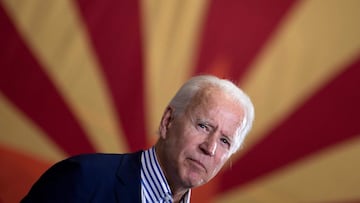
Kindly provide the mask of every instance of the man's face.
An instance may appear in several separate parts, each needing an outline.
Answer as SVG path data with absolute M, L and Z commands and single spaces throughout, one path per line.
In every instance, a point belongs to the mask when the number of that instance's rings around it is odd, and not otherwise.
M 231 154 L 235 140 L 235 132 L 240 125 L 243 118 L 243 111 L 242 107 L 230 100 L 228 96 L 215 89 L 201 91 L 194 98 L 184 114 L 174 118 L 172 109 L 168 108 L 164 115 L 162 126 L 160 129 L 161 142 L 163 143 L 165 153 L 161 155 L 160 162 L 171 185 L 184 188 L 190 188 L 201 185 L 207 182 L 215 176 L 229 158 Z

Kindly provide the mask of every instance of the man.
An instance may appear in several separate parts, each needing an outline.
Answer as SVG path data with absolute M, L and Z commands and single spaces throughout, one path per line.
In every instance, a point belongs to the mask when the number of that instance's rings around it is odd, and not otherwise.
M 254 117 L 254 108 L 249 98 L 235 85 L 229 81 L 212 76 L 196 76 L 185 83 L 170 102 L 162 117 L 159 128 L 159 138 L 156 144 L 148 150 L 125 154 L 95 154 L 75 156 L 56 164 L 45 173 L 34 185 L 22 202 L 180 202 L 184 203 L 190 202 L 191 188 L 205 184 L 215 176 L 232 154 L 238 150 L 246 135 L 251 128 Z

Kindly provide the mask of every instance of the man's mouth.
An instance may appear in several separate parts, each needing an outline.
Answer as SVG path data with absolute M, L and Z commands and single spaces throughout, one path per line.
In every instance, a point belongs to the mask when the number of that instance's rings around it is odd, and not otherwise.
M 204 164 L 199 161 L 195 159 L 190 158 L 188 159 L 192 162 L 191 163 L 200 168 L 202 168 L 206 173 L 207 171 L 207 170 Z

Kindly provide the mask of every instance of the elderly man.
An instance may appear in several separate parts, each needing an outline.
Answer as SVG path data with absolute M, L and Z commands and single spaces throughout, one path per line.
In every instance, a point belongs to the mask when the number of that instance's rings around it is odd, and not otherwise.
M 148 150 L 125 154 L 91 154 L 72 157 L 56 164 L 47 171 L 34 185 L 22 202 L 185 202 L 190 202 L 191 188 L 205 184 L 215 176 L 232 154 L 238 150 L 246 135 L 251 128 L 254 117 L 254 108 L 248 96 L 232 82 L 212 76 L 196 76 L 187 81 L 176 94 L 165 110 L 159 125 L 159 138 L 156 144 Z

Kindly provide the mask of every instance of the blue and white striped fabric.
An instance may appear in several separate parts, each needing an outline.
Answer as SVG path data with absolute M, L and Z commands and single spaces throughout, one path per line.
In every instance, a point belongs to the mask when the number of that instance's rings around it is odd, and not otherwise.
M 142 202 L 145 203 L 171 203 L 173 202 L 171 190 L 157 160 L 154 147 L 153 147 L 143 152 L 141 159 L 142 166 L 141 167 L 141 180 Z M 191 191 L 189 190 L 182 199 L 180 203 L 190 203 L 190 195 Z

